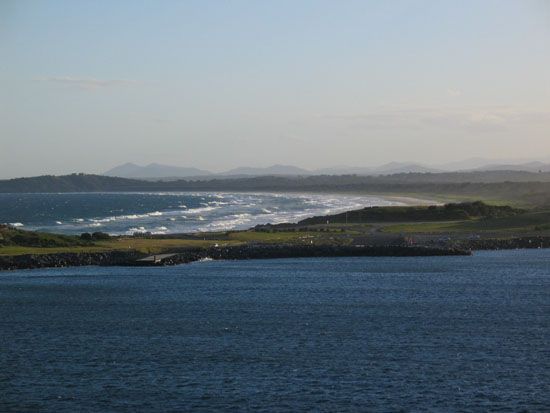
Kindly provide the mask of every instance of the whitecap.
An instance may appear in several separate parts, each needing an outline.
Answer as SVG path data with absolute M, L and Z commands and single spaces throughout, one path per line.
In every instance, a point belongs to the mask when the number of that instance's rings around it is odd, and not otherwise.
M 10 226 L 15 227 L 23 227 L 24 225 L 23 223 L 19 222 L 12 222 L 14 223 L 9 223 Z
M 127 233 L 131 234 L 136 233 L 143 233 L 147 232 L 145 228 L 146 227 L 141 226 L 139 227 L 132 227 L 128 229 Z
M 207 206 L 208 207 L 198 208 L 189 209 L 185 212 L 188 214 L 199 214 L 205 212 L 211 211 L 217 209 L 217 207 Z
M 90 222 L 97 223 L 104 223 L 113 221 L 116 219 L 113 217 L 106 217 L 108 218 L 94 219 L 89 219 Z
M 211 230 L 228 230 L 233 229 L 238 227 L 242 227 L 246 224 L 251 221 L 253 215 L 246 213 L 236 214 L 232 215 L 230 219 L 224 219 L 210 223 L 206 227 L 201 229 L 206 231 Z

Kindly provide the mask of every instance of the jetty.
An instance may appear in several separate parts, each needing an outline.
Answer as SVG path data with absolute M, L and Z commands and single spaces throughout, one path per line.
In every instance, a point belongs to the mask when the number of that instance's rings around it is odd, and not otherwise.
M 158 254 L 149 256 L 139 259 L 135 261 L 135 265 L 140 266 L 138 265 L 147 266 L 163 265 L 168 262 L 167 260 L 177 255 L 177 253 L 170 253 L 168 254 Z

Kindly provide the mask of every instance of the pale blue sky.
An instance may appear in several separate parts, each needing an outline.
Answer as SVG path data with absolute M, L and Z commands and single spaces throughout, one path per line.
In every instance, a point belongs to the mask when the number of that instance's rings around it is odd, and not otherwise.
M 0 178 L 48 173 L 101 172 L 123 162 L 155 162 L 220 170 L 241 165 L 263 166 L 281 162 L 311 168 L 339 165 L 368 166 L 396 160 L 436 163 L 471 157 L 550 159 L 550 0 L 401 1 L 205 1 L 48 1 L 0 0 Z

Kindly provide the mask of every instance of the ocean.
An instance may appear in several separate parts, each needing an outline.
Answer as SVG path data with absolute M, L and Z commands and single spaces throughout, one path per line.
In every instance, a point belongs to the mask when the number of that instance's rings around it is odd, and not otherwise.
M 332 258 L 197 262 L 193 264 L 161 268 L 93 267 L 29 270 L 0 273 L 0 411 L 76 412 L 81 411 L 111 412 L 250 411 L 288 412 L 305 411 L 347 412 L 370 411 L 474 411 L 548 411 L 550 407 L 550 250 L 516 250 L 510 251 L 477 252 L 471 257 Z
M 68 234 L 76 234 L 99 231 L 115 235 L 131 235 L 137 232 L 150 232 L 154 234 L 160 234 L 205 231 L 224 231 L 234 229 L 245 229 L 257 224 L 293 222 L 315 215 L 323 215 L 371 206 L 404 205 L 400 202 L 377 196 L 366 196 L 315 194 L 233 193 L 205 193 L 168 192 L 164 193 L 69 193 L 37 194 L 0 194 L 0 223 L 6 223 L 25 229 Z

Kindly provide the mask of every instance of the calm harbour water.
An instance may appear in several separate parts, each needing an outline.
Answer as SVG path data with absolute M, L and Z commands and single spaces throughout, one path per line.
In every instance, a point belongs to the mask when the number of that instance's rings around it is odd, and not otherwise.
M 511 411 L 550 411 L 550 250 L 530 251 L 481 252 L 472 257 L 400 258 L 346 258 L 203 262 L 167 268 L 130 268 L 94 267 L 0 272 L 0 411 L 78 412 L 193 411 Z

